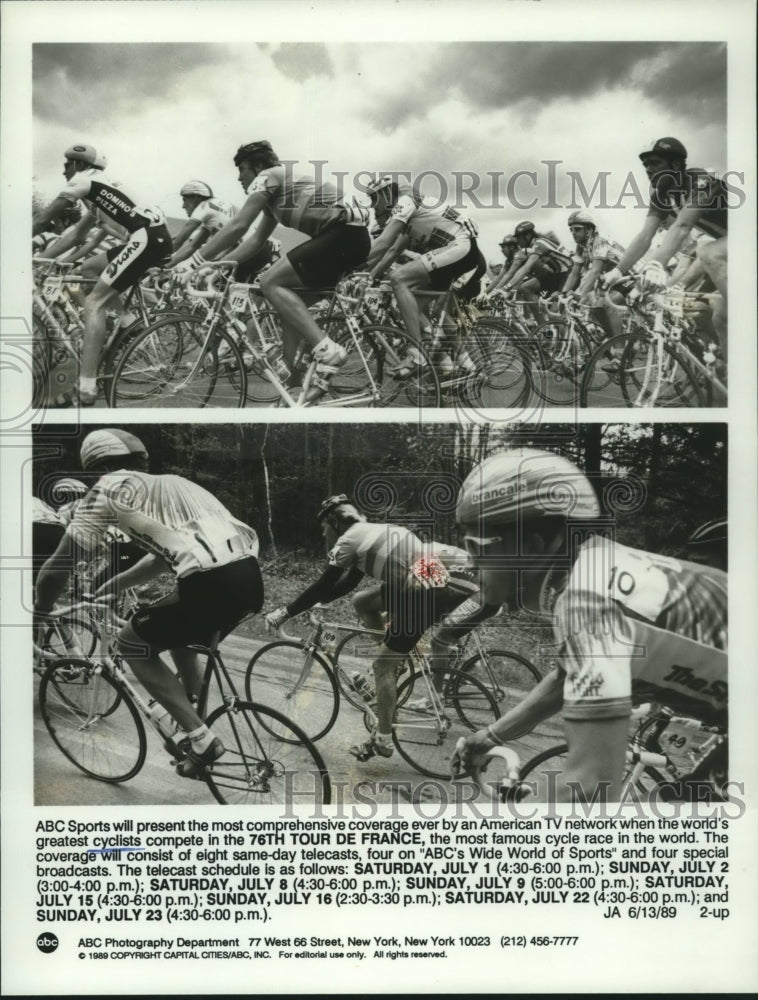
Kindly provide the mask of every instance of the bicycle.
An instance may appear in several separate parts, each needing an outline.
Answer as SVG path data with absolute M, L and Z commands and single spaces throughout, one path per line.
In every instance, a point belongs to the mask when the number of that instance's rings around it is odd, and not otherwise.
M 722 727 L 708 724 L 693 718 L 676 714 L 662 706 L 651 710 L 651 706 L 647 704 L 634 709 L 631 720 L 633 726 L 626 755 L 626 768 L 623 778 L 622 800 L 634 788 L 638 796 L 648 797 L 654 790 L 664 786 L 668 793 L 684 798 L 693 789 L 688 777 L 702 767 L 717 749 L 726 745 L 726 732 Z M 568 746 L 563 742 L 541 752 L 521 766 L 519 774 L 521 782 L 527 779 L 548 781 L 548 788 L 556 775 L 564 772 Z M 726 774 L 722 775 L 720 785 L 726 781 Z M 717 794 L 721 795 L 720 787 L 715 787 Z
M 580 405 L 615 407 L 681 407 L 726 405 L 727 387 L 721 376 L 720 351 L 714 337 L 703 336 L 693 317 L 697 307 L 713 298 L 715 294 L 679 292 L 673 289 L 663 294 L 642 294 L 634 290 L 627 298 L 628 314 L 625 332 L 600 344 L 587 360 L 580 387 Z
M 312 612 L 309 617 L 313 630 L 306 640 L 287 635 L 263 646 L 252 657 L 245 675 L 246 697 L 252 697 L 252 691 L 265 686 L 265 697 L 278 706 L 286 708 L 313 741 L 320 739 L 334 726 L 342 697 L 361 712 L 367 731 L 373 731 L 377 723 L 373 693 L 366 691 L 333 656 L 338 632 L 356 633 L 356 626 L 324 621 Z M 480 728 L 499 717 L 495 698 L 473 674 L 431 666 L 425 653 L 417 646 L 409 653 L 398 683 L 396 711 L 392 729 L 393 742 L 399 753 L 415 770 L 432 777 L 450 777 L 449 761 L 459 733 Z
M 126 782 L 138 774 L 145 762 L 147 749 L 145 722 L 154 730 L 175 764 L 188 754 L 188 741 L 183 740 L 177 725 L 155 701 L 146 701 L 129 679 L 122 655 L 110 646 L 119 621 L 106 621 L 107 604 L 94 604 L 94 614 L 103 614 L 98 654 L 88 657 L 60 657 L 48 664 L 39 686 L 39 705 L 46 728 L 63 755 L 88 776 L 110 783 Z M 226 747 L 222 757 L 204 769 L 202 776 L 215 799 L 222 804 L 281 804 L 296 801 L 328 804 L 331 800 L 331 782 L 322 758 L 305 733 L 275 709 L 240 698 L 230 673 L 220 656 L 217 633 L 208 647 L 196 645 L 189 646 L 207 658 L 197 705 L 197 711 Z M 212 686 L 220 703 L 208 710 Z

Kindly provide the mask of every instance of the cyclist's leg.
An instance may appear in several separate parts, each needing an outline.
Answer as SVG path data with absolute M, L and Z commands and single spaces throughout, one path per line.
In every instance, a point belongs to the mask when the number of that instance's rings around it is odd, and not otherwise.
M 721 295 L 721 299 L 715 301 L 712 319 L 713 325 L 720 342 L 723 358 L 727 360 L 728 345 L 727 340 L 727 242 L 726 237 L 722 237 L 697 249 L 697 258 L 703 265 L 707 274 Z
M 390 281 L 405 329 L 413 343 L 418 345 L 421 341 L 421 315 L 415 292 L 431 288 L 429 273 L 421 258 L 395 268 L 390 277 Z
M 384 591 L 384 585 L 380 584 L 355 592 L 352 597 L 352 603 L 357 615 L 366 628 L 381 632 L 385 626 L 384 614 L 386 602 Z M 380 642 L 381 638 L 377 636 L 375 641 Z

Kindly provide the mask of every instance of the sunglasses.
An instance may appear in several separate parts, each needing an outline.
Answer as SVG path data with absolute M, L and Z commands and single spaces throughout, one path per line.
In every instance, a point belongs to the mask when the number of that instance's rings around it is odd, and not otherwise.
M 475 536 L 466 535 L 464 538 L 464 546 L 468 554 L 474 558 L 484 558 L 496 554 L 495 550 L 503 543 L 503 536 L 494 536 L 483 538 Z

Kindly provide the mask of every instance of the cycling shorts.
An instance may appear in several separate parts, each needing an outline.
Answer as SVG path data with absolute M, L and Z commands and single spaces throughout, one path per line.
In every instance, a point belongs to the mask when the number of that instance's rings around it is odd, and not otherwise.
M 136 284 L 149 268 L 167 263 L 170 258 L 171 248 L 171 239 L 165 224 L 136 230 L 125 244 L 109 249 L 106 254 L 108 263 L 99 277 L 101 281 L 115 290 L 121 292 Z
M 287 253 L 287 258 L 306 288 L 317 288 L 334 286 L 342 275 L 363 265 L 369 254 L 371 243 L 367 228 L 363 225 L 336 224 L 319 235 L 299 245 Z
M 557 272 L 549 271 L 545 271 L 534 275 L 529 275 L 529 277 L 535 276 L 538 280 L 540 285 L 540 291 L 547 295 L 561 291 L 564 285 L 568 275 L 568 271 Z
M 267 243 L 263 249 L 250 258 L 242 261 L 239 263 L 235 273 L 235 281 L 243 283 L 252 283 L 260 270 L 261 270 L 272 262 L 273 256 L 271 246 Z
M 434 638 L 437 642 L 447 645 L 456 644 L 481 623 L 497 614 L 500 609 L 500 605 L 492 605 L 482 604 L 477 596 L 465 600 L 456 607 L 439 622 L 434 631 Z
M 418 258 L 428 275 L 431 288 L 438 291 L 446 291 L 455 279 L 466 272 L 483 265 L 482 274 L 486 271 L 486 264 L 478 248 L 476 241 L 467 236 L 463 236 L 440 248 L 426 252 Z
M 34 521 L 32 527 L 33 578 L 36 583 L 37 575 L 44 564 L 55 552 L 65 532 L 64 525 L 50 522 L 38 522 Z
M 422 636 L 444 615 L 449 613 L 468 596 L 449 587 L 421 589 L 387 586 L 384 592 L 389 620 L 383 641 L 385 646 L 394 652 L 407 653 L 414 647 Z
M 194 572 L 177 580 L 177 603 L 151 605 L 137 610 L 130 622 L 137 635 L 157 651 L 182 647 L 193 644 L 209 645 L 215 632 L 220 632 L 223 639 L 245 615 L 259 611 L 263 603 L 263 585 L 258 561 L 252 556 L 210 570 Z

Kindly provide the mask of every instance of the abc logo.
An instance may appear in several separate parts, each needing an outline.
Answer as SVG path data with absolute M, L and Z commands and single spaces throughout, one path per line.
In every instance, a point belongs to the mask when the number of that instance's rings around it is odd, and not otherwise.
M 38 949 L 45 954 L 53 953 L 58 947 L 59 941 L 58 937 L 53 932 L 46 932 L 37 938 L 36 944 Z

